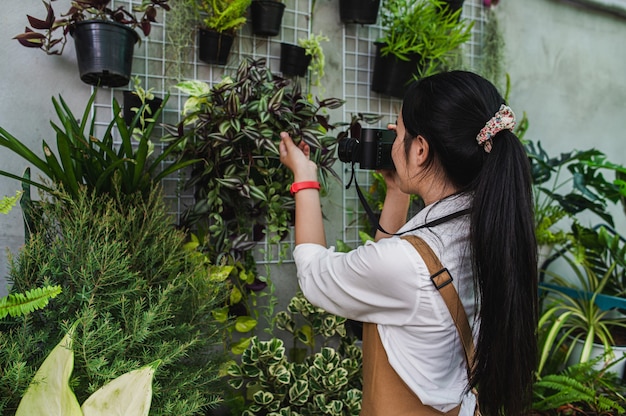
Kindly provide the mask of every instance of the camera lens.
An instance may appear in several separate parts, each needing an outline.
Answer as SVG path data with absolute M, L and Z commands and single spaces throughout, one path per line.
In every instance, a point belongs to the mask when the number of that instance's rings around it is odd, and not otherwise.
M 357 139 L 348 137 L 346 137 L 338 141 L 337 153 L 340 161 L 344 163 L 351 163 L 359 161 L 359 143 Z

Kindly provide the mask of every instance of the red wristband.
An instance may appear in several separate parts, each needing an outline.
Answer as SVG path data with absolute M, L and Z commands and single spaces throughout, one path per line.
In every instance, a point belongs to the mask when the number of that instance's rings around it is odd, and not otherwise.
M 301 182 L 295 182 L 291 185 L 290 190 L 291 194 L 294 195 L 299 191 L 305 189 L 320 189 L 320 183 L 316 181 L 303 181 Z

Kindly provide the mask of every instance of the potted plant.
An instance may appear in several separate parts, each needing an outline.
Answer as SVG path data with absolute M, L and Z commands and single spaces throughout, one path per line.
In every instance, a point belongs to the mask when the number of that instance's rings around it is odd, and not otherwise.
M 460 18 L 461 9 L 451 13 L 442 0 L 421 0 L 417 2 L 407 2 L 403 0 L 383 0 L 381 14 L 382 37 L 376 42 L 376 53 L 372 83 L 372 91 L 402 98 L 407 84 L 417 77 L 426 76 L 450 67 L 455 50 L 470 38 L 473 23 Z
M 157 121 L 154 117 L 156 113 L 163 105 L 163 99 L 154 95 L 152 88 L 146 90 L 142 87 L 139 79 L 136 76 L 133 80 L 134 86 L 133 90 L 123 90 L 123 118 L 129 127 L 137 114 L 141 113 L 138 119 L 140 129 L 145 129 L 147 123 Z
M 211 64 L 225 65 L 227 61 L 237 31 L 246 23 L 247 19 L 246 14 L 252 0 L 198 0 L 198 11 L 202 13 L 198 39 L 199 59 L 204 62 Z
M 293 178 L 280 163 L 278 149 L 280 131 L 289 131 L 296 140 L 305 140 L 312 148 L 311 156 L 320 166 L 320 180 L 326 190 L 328 175 L 336 175 L 332 169 L 335 158 L 336 139 L 328 133 L 332 128 L 326 110 L 340 107 L 344 102 L 332 98 L 314 101 L 303 94 L 299 84 L 272 74 L 264 61 L 245 58 L 234 74 L 211 86 L 201 81 L 189 81 L 178 84 L 180 90 L 189 96 L 184 106 L 183 120 L 179 126 L 170 126 L 171 130 L 185 140 L 180 146 L 181 160 L 195 160 L 185 187 L 194 191 L 195 201 L 182 215 L 180 226 L 197 232 L 200 247 L 212 262 L 222 262 L 232 266 L 233 294 L 228 301 L 224 313 L 240 317 L 250 327 L 256 319 L 253 312 L 256 295 L 267 284 L 267 277 L 258 276 L 254 250 L 257 243 L 265 238 L 271 247 L 279 246 L 290 230 L 293 219 L 293 199 L 288 190 Z
M 304 77 L 310 64 L 312 59 L 312 55 L 307 55 L 307 51 L 305 47 L 284 42 L 281 42 L 280 47 L 280 72 L 285 76 L 293 76 Z
M 567 352 L 563 358 L 563 363 L 586 362 L 594 357 L 592 351 L 596 345 L 600 352 L 595 355 L 606 356 L 609 362 L 617 358 L 614 353 L 626 339 L 617 344 L 613 335 L 626 329 L 626 316 L 620 313 L 616 306 L 624 310 L 626 306 L 624 299 L 618 299 L 618 303 L 604 303 L 602 298 L 609 282 L 613 277 L 617 262 L 613 260 L 601 275 L 587 258 L 579 259 L 573 255 L 578 251 L 584 250 L 584 241 L 580 239 L 579 246 L 573 246 L 561 256 L 572 272 L 567 274 L 547 271 L 550 280 L 540 283 L 540 287 L 546 294 L 544 311 L 539 321 L 541 347 L 538 371 L 540 375 L 549 357 L 565 348 Z M 619 372 L 619 376 L 623 374 L 623 362 L 613 370 Z M 626 346 L 621 348 L 621 355 L 626 354 Z M 607 366 L 606 362 L 600 362 L 599 366 Z
M 352 24 L 372 24 L 376 23 L 380 6 L 380 0 L 339 0 L 339 7 L 340 19 L 343 23 Z
M 252 0 L 250 7 L 250 15 L 252 26 L 252 30 L 255 35 L 262 36 L 275 36 L 279 34 L 281 26 L 283 14 L 286 6 L 281 0 Z
M 47 11 L 44 20 L 27 15 L 30 27 L 26 27 L 25 32 L 14 37 L 25 47 L 38 48 L 51 55 L 62 55 L 69 34 L 74 38 L 80 77 L 82 81 L 90 85 L 114 87 L 119 87 L 128 84 L 132 68 L 132 60 L 135 44 L 140 38 L 135 29 L 140 29 L 145 36 L 150 35 L 151 23 L 156 21 L 157 9 L 169 10 L 168 0 L 146 0 L 129 12 L 124 6 L 110 7 L 111 0 L 80 0 L 71 2 L 70 8 L 57 19 L 51 2 L 43 1 Z

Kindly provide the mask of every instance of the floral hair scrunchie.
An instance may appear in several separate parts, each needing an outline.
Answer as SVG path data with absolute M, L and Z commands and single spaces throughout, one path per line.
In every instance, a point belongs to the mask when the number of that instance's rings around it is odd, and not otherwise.
M 485 152 L 490 153 L 492 146 L 492 138 L 498 133 L 503 130 L 513 130 L 515 126 L 515 116 L 511 108 L 503 104 L 498 111 L 485 125 L 478 134 L 476 139 L 479 145 L 484 148 Z

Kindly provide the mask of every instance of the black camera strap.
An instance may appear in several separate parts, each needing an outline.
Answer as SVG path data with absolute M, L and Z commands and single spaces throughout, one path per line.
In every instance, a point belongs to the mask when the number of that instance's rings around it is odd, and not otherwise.
M 400 236 L 413 231 L 424 228 L 430 228 L 462 216 L 470 214 L 471 210 L 470 208 L 463 209 L 433 220 L 401 233 L 390 233 L 383 229 L 376 216 L 367 202 L 356 179 L 355 164 L 352 162 L 352 171 L 350 180 L 346 186 L 348 190 L 353 180 L 360 201 L 364 209 L 373 228 L 380 231 L 385 234 L 393 236 Z

